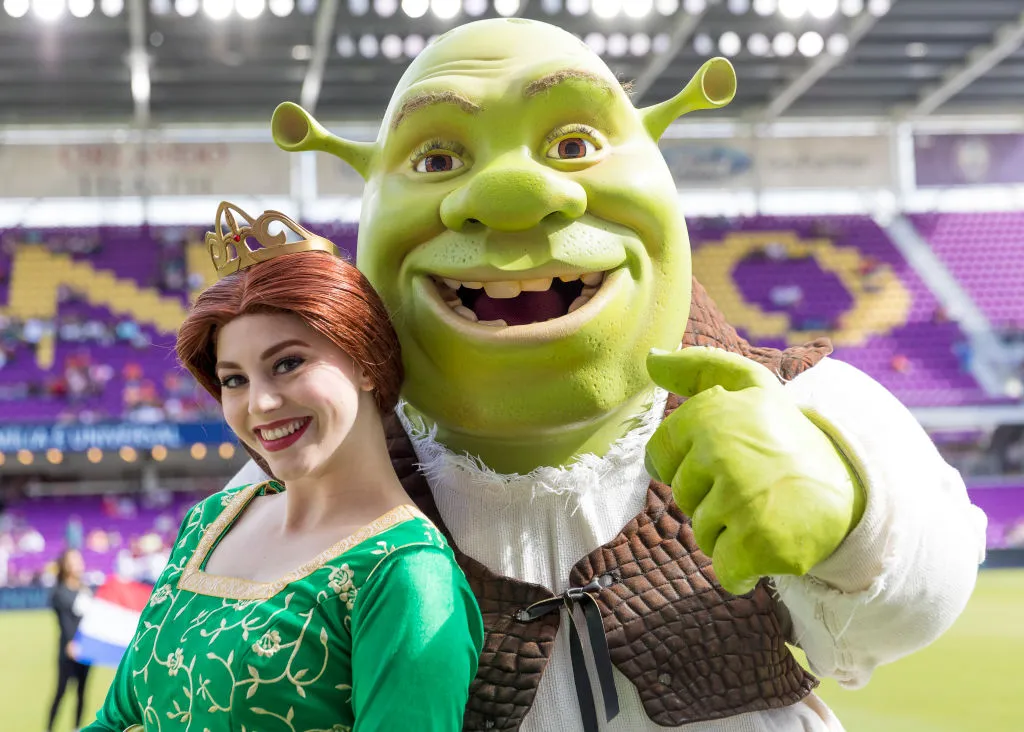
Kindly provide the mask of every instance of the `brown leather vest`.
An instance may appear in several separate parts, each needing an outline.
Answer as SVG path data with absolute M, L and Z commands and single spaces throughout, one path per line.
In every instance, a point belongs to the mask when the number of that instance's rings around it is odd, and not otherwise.
M 765 579 L 748 595 L 732 596 L 718 584 L 709 558 L 697 548 L 689 520 L 673 503 L 670 488 L 652 480 L 644 510 L 624 527 L 616 538 L 580 560 L 570 572 L 570 586 L 579 588 L 602 576 L 611 584 L 596 592 L 612 663 L 636 686 L 648 717 L 657 724 L 671 727 L 795 704 L 817 685 L 817 681 L 801 669 L 785 645 L 791 630 L 788 617 Z M 413 500 L 447 535 L 480 605 L 486 633 L 478 674 L 472 684 L 463 728 L 468 731 L 511 732 L 518 729 L 531 706 L 559 630 L 559 612 L 528 622 L 519 621 L 518 612 L 553 595 L 545 588 L 498 575 L 459 551 L 440 518 L 425 478 L 418 471 L 412 445 L 396 418 L 387 424 L 389 448 L 397 474 Z M 787 382 L 832 351 L 827 339 L 783 351 L 752 347 L 729 326 L 701 286 L 694 280 L 690 317 L 683 345 L 722 347 L 762 363 Z M 665 416 L 678 406 L 680 399 L 671 394 Z

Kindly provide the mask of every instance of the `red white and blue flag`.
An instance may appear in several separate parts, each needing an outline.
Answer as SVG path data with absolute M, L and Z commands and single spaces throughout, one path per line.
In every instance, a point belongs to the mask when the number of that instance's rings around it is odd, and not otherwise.
M 82 663 L 99 666 L 117 667 L 135 634 L 142 610 L 146 605 L 152 591 L 152 585 L 111 577 L 98 589 L 85 611 L 74 639 L 76 659 Z

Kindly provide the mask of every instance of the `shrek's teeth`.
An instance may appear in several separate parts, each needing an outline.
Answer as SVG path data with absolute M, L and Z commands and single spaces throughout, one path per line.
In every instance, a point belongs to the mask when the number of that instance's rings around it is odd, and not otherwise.
M 548 277 L 546 278 L 542 278 L 523 280 L 519 282 L 522 291 L 533 292 L 541 292 L 549 290 L 552 284 L 552 278 Z
M 456 292 L 463 287 L 474 290 L 483 289 L 489 297 L 496 299 L 508 299 L 516 297 L 522 292 L 543 292 L 548 290 L 552 287 L 553 278 L 547 277 L 518 280 L 498 280 L 486 282 L 478 281 L 464 281 L 446 277 L 437 277 L 435 280 L 438 284 L 443 295 Z M 591 273 L 559 275 L 557 279 L 566 283 L 581 281 L 585 288 L 597 288 L 604 282 L 606 272 L 589 272 Z
M 506 281 L 500 282 L 484 282 L 484 292 L 486 292 L 488 297 L 492 297 L 496 300 L 508 300 L 514 297 L 519 297 L 519 293 L 523 291 L 518 282 L 510 281 Z
M 503 319 L 499 319 L 495 320 L 483 321 L 478 321 L 478 324 L 487 326 L 496 327 L 506 327 L 508 326 L 507 322 Z
M 475 312 L 466 306 L 459 304 L 452 309 L 454 313 L 470 321 L 476 322 L 478 318 Z

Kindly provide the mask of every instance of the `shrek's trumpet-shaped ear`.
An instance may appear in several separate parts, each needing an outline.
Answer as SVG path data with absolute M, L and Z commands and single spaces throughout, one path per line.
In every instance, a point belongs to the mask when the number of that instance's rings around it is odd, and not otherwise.
M 271 123 L 274 142 L 282 149 L 289 152 L 320 151 L 335 155 L 350 165 L 366 180 L 376 149 L 375 143 L 350 141 L 331 134 L 300 106 L 290 102 L 284 102 L 275 109 Z
M 705 62 L 682 91 L 674 97 L 661 103 L 641 110 L 644 126 L 654 140 L 658 140 L 672 122 L 681 116 L 695 110 L 719 108 L 731 102 L 736 93 L 737 83 L 735 71 L 731 63 L 726 58 L 716 57 Z

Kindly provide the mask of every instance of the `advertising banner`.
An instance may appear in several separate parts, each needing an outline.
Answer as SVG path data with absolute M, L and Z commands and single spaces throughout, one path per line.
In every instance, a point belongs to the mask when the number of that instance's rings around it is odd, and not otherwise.
M 144 449 L 161 445 L 169 449 L 177 449 L 198 443 L 207 444 L 233 443 L 237 440 L 225 423 L 147 424 L 119 423 L 88 425 L 10 425 L 0 426 L 0 452 L 13 452 L 19 450 L 39 452 L 54 448 L 62 451 L 81 452 L 93 447 L 109 450 L 115 450 L 123 446 Z
M 980 185 L 1024 184 L 1024 134 L 949 134 L 945 135 L 917 135 L 914 140 L 915 166 L 917 186 L 923 188 Z
M 828 189 L 858 187 L 881 188 L 890 186 L 891 174 L 889 143 L 885 137 L 864 136 L 860 137 L 818 137 L 703 140 L 669 139 L 661 141 L 660 147 L 679 188 L 774 189 Z
M 177 143 L 121 144 L 105 143 L 69 145 L 9 145 L 0 147 L 0 198 L 51 197 L 107 198 L 149 196 L 288 196 L 291 188 L 290 155 L 270 143 Z

